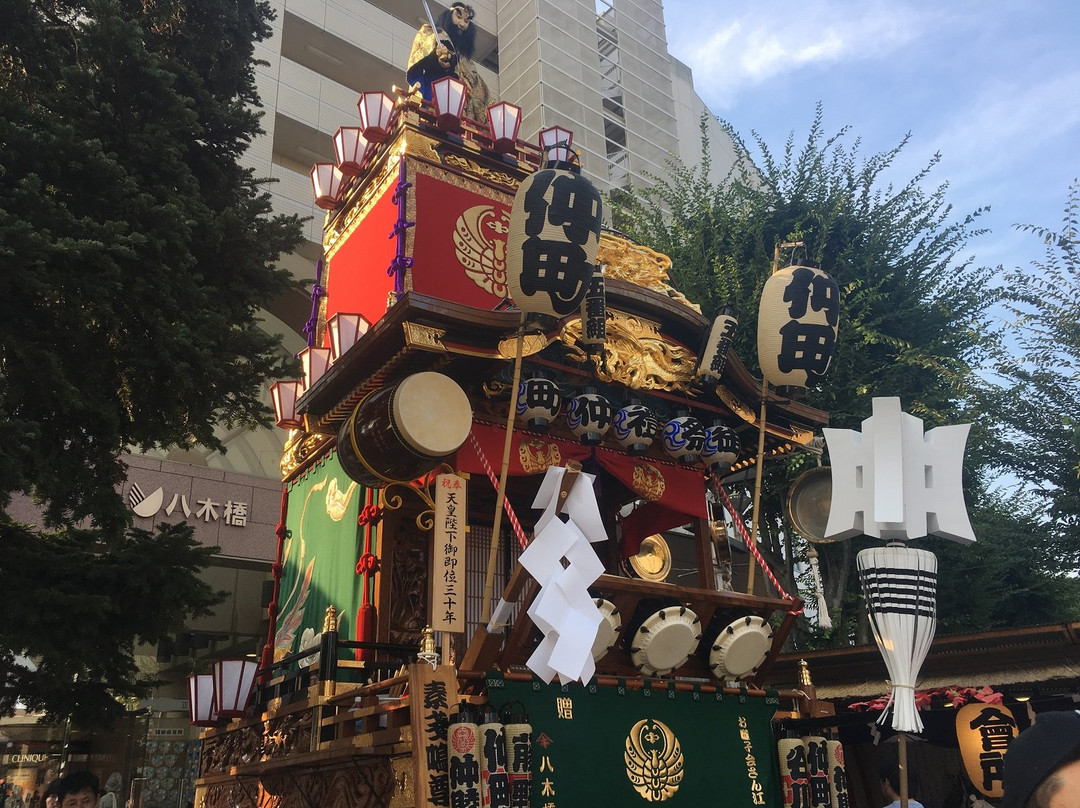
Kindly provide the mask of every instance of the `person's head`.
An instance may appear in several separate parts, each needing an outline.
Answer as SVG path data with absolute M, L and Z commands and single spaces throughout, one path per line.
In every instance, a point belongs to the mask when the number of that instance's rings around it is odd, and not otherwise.
M 1004 808 L 1080 808 L 1080 711 L 1039 713 L 1033 725 L 1019 735 L 1011 744 L 1004 757 Z
M 61 784 L 59 779 L 53 779 L 46 787 L 43 794 L 44 805 L 48 808 L 59 808 L 59 793 Z
M 473 23 L 474 12 L 471 6 L 461 2 L 454 2 L 449 9 L 441 13 L 436 21 L 439 28 L 446 32 L 449 36 L 456 52 L 471 59 L 475 51 L 475 45 L 476 29 Z
M 900 778 L 898 761 L 888 761 L 882 764 L 879 771 L 882 791 L 886 798 L 893 800 L 898 798 L 900 787 Z
M 99 782 L 96 776 L 89 772 L 79 771 L 61 778 L 58 795 L 59 801 L 59 808 L 95 808 L 99 795 Z

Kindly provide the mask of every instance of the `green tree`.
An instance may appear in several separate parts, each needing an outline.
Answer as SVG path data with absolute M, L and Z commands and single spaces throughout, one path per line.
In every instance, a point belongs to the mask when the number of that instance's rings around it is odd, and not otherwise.
M 129 517 L 116 491 L 124 475 L 123 450 L 198 444 L 221 449 L 213 428 L 267 422 L 269 414 L 259 400 L 265 380 L 293 370 L 277 339 L 260 329 L 257 311 L 294 282 L 273 262 L 300 241 L 301 225 L 294 217 L 270 216 L 270 197 L 238 159 L 260 128 L 253 58 L 254 44 L 270 35 L 271 6 L 263 0 L 0 0 L 0 282 L 0 507 L 17 491 L 34 495 L 55 533 L 37 535 L 34 546 L 25 527 L 1 518 L 0 577 L 37 588 L 21 595 L 42 610 L 79 603 L 81 618 L 55 623 L 42 656 L 32 691 L 25 674 L 16 676 L 32 703 L 90 718 L 101 711 L 66 701 L 57 684 L 77 675 L 78 688 L 123 695 L 132 641 L 155 639 L 190 611 L 205 608 L 209 595 L 186 571 L 205 565 L 206 557 L 178 527 L 161 530 L 162 551 L 139 557 L 132 549 L 148 546 L 146 536 L 129 530 Z M 161 583 L 160 569 L 180 571 L 173 598 L 125 602 L 117 586 L 100 587 L 94 569 L 111 565 L 118 575 Z M 62 593 L 48 585 L 67 552 L 88 565 L 86 575 L 64 574 L 70 590 Z M 14 654 L 33 647 L 9 618 L 0 625 L 0 647 Z M 150 608 L 143 621 L 122 621 L 108 632 L 92 615 Z M 108 671 L 77 658 L 91 646 L 120 655 Z
M 926 189 L 938 155 L 917 175 L 897 185 L 886 179 L 907 138 L 893 149 L 862 158 L 857 139 L 849 143 L 847 129 L 830 136 L 823 131 L 820 106 L 801 147 L 790 135 L 779 157 L 756 135 L 755 154 L 729 125 L 738 161 L 725 183 L 710 184 L 708 140 L 704 140 L 699 166 L 671 165 L 671 179 L 620 196 L 615 226 L 673 258 L 672 281 L 710 316 L 726 302 L 734 303 L 741 321 L 734 348 L 750 369 L 757 373 L 756 342 L 757 306 L 761 288 L 771 272 L 776 244 L 803 241 L 796 260 L 825 268 L 841 288 L 840 336 L 825 382 L 805 392 L 805 402 L 830 413 L 831 427 L 858 429 L 870 414 L 872 396 L 899 396 L 906 411 L 924 420 L 926 430 L 945 423 L 974 422 L 965 469 L 970 504 L 980 506 L 991 467 L 1001 454 L 993 429 L 979 415 L 977 390 L 985 385 L 976 372 L 1000 349 L 986 310 L 999 298 L 989 269 L 976 267 L 962 254 L 969 240 L 983 232 L 976 226 L 981 210 L 956 218 L 947 200 L 947 185 Z M 786 587 L 794 591 L 793 563 L 803 558 L 807 547 L 786 522 L 782 499 L 793 478 L 816 461 L 805 455 L 766 466 L 760 530 L 763 554 Z M 816 642 L 839 644 L 870 639 L 859 616 L 853 557 L 869 540 L 832 543 L 819 548 L 825 595 L 836 629 Z
M 1008 307 L 1016 319 L 1011 335 L 1015 340 L 1015 352 L 996 367 L 1005 383 L 987 392 L 990 404 L 1004 425 L 1010 446 L 1010 469 L 1024 484 L 1024 490 L 1037 500 L 1043 529 L 1059 571 L 1075 575 L 1080 569 L 1080 415 L 1076 409 L 1080 398 L 1080 199 L 1080 182 L 1074 181 L 1069 191 L 1061 229 L 1054 229 L 1029 225 L 1019 228 L 1040 238 L 1046 247 L 1044 257 L 1027 270 L 1016 269 L 1005 275 Z

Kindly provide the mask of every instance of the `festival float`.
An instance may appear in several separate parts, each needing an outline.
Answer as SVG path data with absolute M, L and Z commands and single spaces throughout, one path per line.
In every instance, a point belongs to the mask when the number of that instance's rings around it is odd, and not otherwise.
M 333 138 L 338 162 L 312 168 L 316 202 L 328 212 L 302 378 L 272 386 L 277 424 L 291 431 L 280 466 L 284 485 L 269 633 L 262 657 L 225 673 L 190 677 L 193 719 L 205 726 L 196 806 L 454 806 L 561 808 L 665 802 L 675 805 L 780 806 L 807 783 L 804 756 L 788 755 L 783 783 L 773 720 L 816 711 L 812 688 L 767 691 L 761 686 L 803 603 L 749 575 L 748 593 L 733 590 L 723 511 L 734 513 L 723 479 L 806 447 L 827 417 L 754 379 L 730 346 L 737 313 L 727 308 L 711 322 L 668 282 L 669 258 L 601 227 L 601 197 L 580 172 L 569 131 L 554 126 L 529 143 L 518 135 L 521 110 L 506 102 L 489 106 L 487 126 L 462 118 L 462 87 L 445 78 L 433 88 L 434 104 L 405 93 L 363 93 L 359 125 L 341 128 Z M 819 271 L 801 266 L 779 278 L 762 298 L 782 314 L 771 350 L 781 358 L 773 385 L 805 383 L 828 362 L 813 348 L 792 349 L 783 336 L 835 333 L 835 288 L 822 285 Z M 735 516 L 749 551 L 756 547 Z

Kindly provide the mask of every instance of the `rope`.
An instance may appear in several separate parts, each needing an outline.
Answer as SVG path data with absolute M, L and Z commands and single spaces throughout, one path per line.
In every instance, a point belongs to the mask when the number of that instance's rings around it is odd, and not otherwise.
M 472 446 L 494 488 L 498 491 L 498 479 L 488 459 L 482 450 L 480 445 L 473 432 L 469 432 L 469 438 Z M 528 545 L 528 540 L 508 498 L 504 498 L 503 502 L 505 512 L 522 549 Z
M 715 475 L 710 471 L 710 477 L 717 489 L 727 509 L 732 516 L 735 525 L 748 549 L 766 576 L 783 599 L 791 601 L 796 600 L 786 592 L 761 555 L 757 548 L 756 543 L 750 535 L 737 512 L 734 508 L 725 490 Z M 794 614 L 800 614 L 803 610 L 800 610 Z

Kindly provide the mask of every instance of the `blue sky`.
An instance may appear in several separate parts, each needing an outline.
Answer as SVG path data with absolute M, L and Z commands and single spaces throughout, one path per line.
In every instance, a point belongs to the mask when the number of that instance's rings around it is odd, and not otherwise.
M 993 231 L 970 241 L 967 253 L 983 266 L 1025 267 L 1042 256 L 1042 245 L 1035 237 L 1014 231 L 1014 223 L 1060 226 L 1069 185 L 1080 173 L 1080 0 L 890 0 L 664 0 L 669 52 L 692 67 L 698 92 L 716 115 L 731 122 L 746 140 L 754 129 L 777 154 L 793 129 L 798 143 L 805 139 L 817 102 L 822 102 L 827 133 L 850 125 L 849 142 L 859 135 L 864 156 L 895 146 L 908 131 L 913 137 L 889 176 L 899 183 L 911 178 L 939 150 L 943 158 L 927 181 L 934 186 L 946 181 L 957 218 L 986 205 L 992 210 L 979 221 Z

